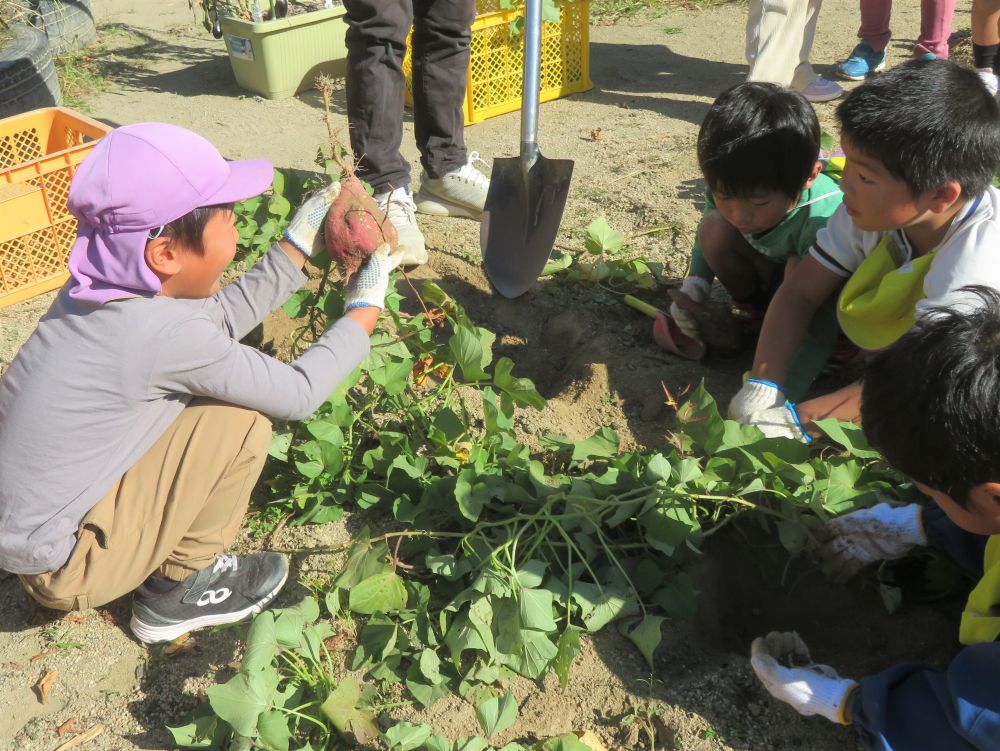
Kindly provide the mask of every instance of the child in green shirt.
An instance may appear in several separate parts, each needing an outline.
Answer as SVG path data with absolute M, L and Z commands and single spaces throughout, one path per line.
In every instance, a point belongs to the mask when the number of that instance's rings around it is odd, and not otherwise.
M 767 83 L 749 82 L 736 85 L 717 97 L 702 124 L 698 140 L 698 160 L 708 186 L 706 208 L 695 239 L 689 272 L 680 289 L 698 304 L 707 301 L 713 279 L 717 278 L 733 299 L 734 326 L 741 321 L 757 331 L 772 296 L 786 274 L 812 246 L 817 233 L 841 204 L 842 195 L 836 182 L 823 172 L 820 157 L 820 127 L 809 101 L 796 92 Z M 838 331 L 833 306 L 818 315 L 790 370 L 787 393 L 801 397 L 825 364 L 836 342 Z M 682 332 L 694 338 L 701 338 L 697 319 L 674 303 L 670 311 Z

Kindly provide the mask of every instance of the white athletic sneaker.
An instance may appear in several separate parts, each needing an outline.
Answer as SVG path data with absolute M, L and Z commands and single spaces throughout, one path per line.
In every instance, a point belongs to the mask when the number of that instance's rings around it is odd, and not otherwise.
M 489 178 L 474 166 L 476 162 L 486 164 L 476 151 L 469 153 L 468 163 L 440 178 L 431 178 L 424 172 L 421 177 L 421 186 L 415 198 L 417 211 L 426 214 L 440 216 L 459 216 L 478 219 L 483 211 L 490 182 Z
M 406 266 L 422 265 L 427 262 L 428 258 L 424 237 L 417 224 L 415 213 L 416 209 L 409 187 L 404 186 L 388 192 L 375 195 L 375 199 L 381 209 L 386 210 L 390 221 L 396 230 L 400 247 L 405 248 L 401 265 Z
M 998 92 L 998 78 L 992 69 L 983 69 L 977 68 L 976 71 L 986 89 L 992 96 L 996 96 Z
M 836 99 L 843 95 L 844 91 L 840 85 L 833 81 L 819 76 L 813 80 L 802 89 L 800 93 L 810 102 L 824 102 Z

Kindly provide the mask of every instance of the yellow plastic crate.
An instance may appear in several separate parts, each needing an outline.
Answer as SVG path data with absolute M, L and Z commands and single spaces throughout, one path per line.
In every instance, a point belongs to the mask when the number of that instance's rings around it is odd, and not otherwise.
M 110 127 L 68 108 L 54 107 L 40 109 L 0 120 L 0 308 L 7 306 L 61 286 L 68 277 L 67 258 L 77 234 L 77 220 L 66 210 L 69 186 L 76 167 Z
M 499 10 L 499 0 L 479 0 L 477 7 L 479 14 L 473 24 L 470 48 L 470 63 L 464 111 L 466 125 L 520 109 L 523 73 L 523 33 L 511 33 L 511 23 L 524 14 L 523 8 L 504 11 Z M 560 3 L 561 15 L 560 23 L 543 23 L 541 46 L 540 101 L 544 102 L 591 89 L 593 85 L 589 76 L 589 0 L 567 0 Z M 403 66 L 406 77 L 406 104 L 412 107 L 412 73 L 411 54 L 409 44 Z

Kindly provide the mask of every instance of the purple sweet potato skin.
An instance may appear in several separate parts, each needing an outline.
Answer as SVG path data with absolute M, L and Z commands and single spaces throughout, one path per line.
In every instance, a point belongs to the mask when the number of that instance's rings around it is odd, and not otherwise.
M 392 249 L 396 249 L 397 237 L 395 229 L 373 198 L 367 192 L 362 182 L 354 177 L 347 177 L 341 180 L 341 191 L 329 210 L 324 225 L 324 240 L 331 257 L 340 269 L 345 279 L 349 279 L 379 245 L 387 242 Z

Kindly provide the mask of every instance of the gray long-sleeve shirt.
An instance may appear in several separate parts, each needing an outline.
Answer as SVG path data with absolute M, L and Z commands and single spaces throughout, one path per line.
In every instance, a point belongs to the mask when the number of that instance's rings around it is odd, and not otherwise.
M 311 414 L 346 376 L 369 354 L 369 335 L 352 319 L 342 318 L 299 358 L 288 365 L 237 342 L 304 283 L 306 276 L 276 247 L 248 272 L 209 299 L 191 300 L 162 297 L 125 299 L 96 306 L 71 299 L 65 286 L 0 381 L 0 569 L 26 575 L 58 570 L 71 554 L 80 522 L 113 485 L 151 447 L 194 396 L 210 397 L 284 419 L 301 419 Z

